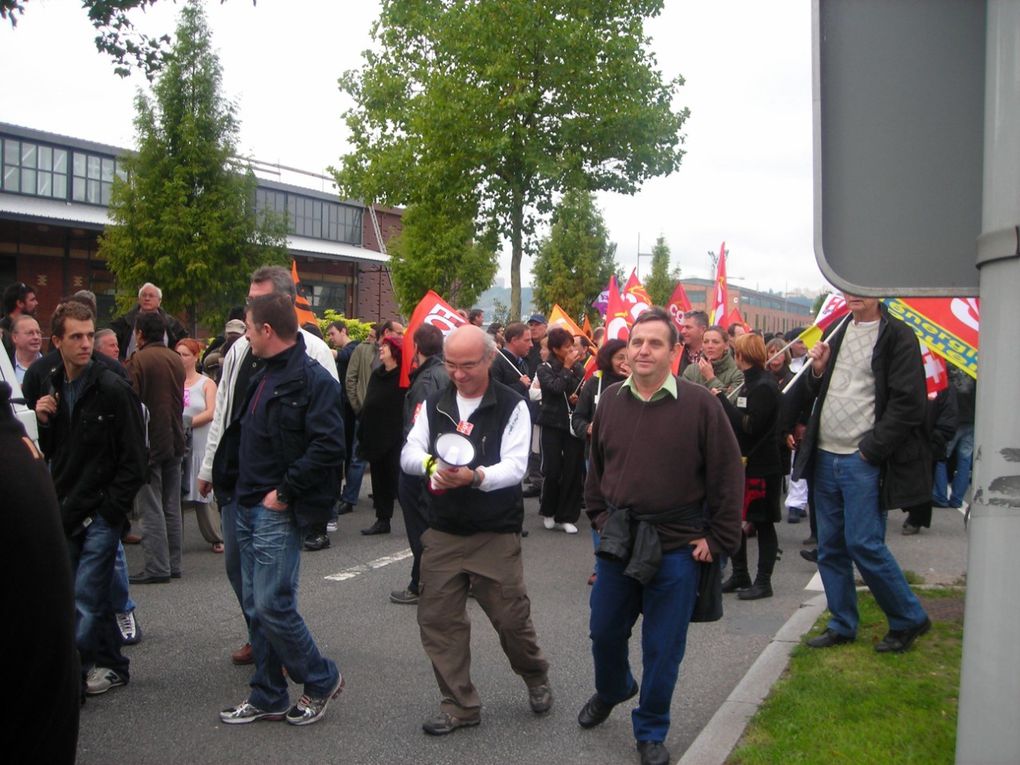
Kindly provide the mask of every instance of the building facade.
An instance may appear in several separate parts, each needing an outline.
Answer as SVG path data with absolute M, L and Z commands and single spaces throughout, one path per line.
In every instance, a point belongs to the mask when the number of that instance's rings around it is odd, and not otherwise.
M 812 323 L 814 316 L 811 309 L 813 303 L 811 299 L 797 296 L 793 297 L 775 293 L 751 290 L 728 281 L 727 286 L 729 304 L 727 308 L 728 312 L 737 307 L 748 324 L 754 329 L 769 333 L 784 333 L 796 327 L 803 327 Z M 713 280 L 694 278 L 680 280 L 695 310 L 709 311 L 708 301 L 713 292 L 715 284 Z
M 62 297 L 82 288 L 97 293 L 100 325 L 112 319 L 117 289 L 134 292 L 141 285 L 118 285 L 98 253 L 98 237 L 110 220 L 107 212 L 115 176 L 125 176 L 120 160 L 129 150 L 0 122 L 0 288 L 18 280 L 35 286 L 40 303 L 38 316 L 47 317 Z M 371 322 L 398 315 L 386 257 L 367 208 L 359 202 L 341 201 L 336 194 L 259 177 L 255 201 L 256 214 L 268 212 L 286 216 L 288 227 L 287 248 L 296 263 L 304 291 L 317 314 L 328 308 Z M 400 232 L 400 210 L 376 207 L 376 217 L 383 242 Z M 266 165 L 257 165 L 257 177 L 265 174 Z

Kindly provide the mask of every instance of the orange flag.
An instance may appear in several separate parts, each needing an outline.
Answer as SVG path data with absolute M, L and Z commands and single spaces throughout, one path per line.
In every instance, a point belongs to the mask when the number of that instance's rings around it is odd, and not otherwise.
M 548 327 L 550 328 L 558 326 L 564 329 L 573 336 L 582 336 L 586 334 L 566 312 L 556 303 L 550 312 L 548 319 Z
M 589 339 L 593 339 L 593 329 L 589 318 L 587 314 L 585 314 L 583 323 L 581 328 L 584 335 Z
M 622 299 L 614 274 L 610 280 L 608 291 L 608 303 L 606 315 L 606 330 L 605 339 L 620 339 L 625 341 L 629 339 L 630 328 L 633 322 L 631 315 L 629 304 Z
M 317 324 L 317 318 L 311 310 L 310 306 L 300 287 L 300 280 L 297 269 L 296 260 L 292 259 L 292 279 L 294 283 L 296 291 L 295 310 L 299 326 L 309 323 Z
M 399 385 L 404 388 L 409 387 L 410 381 L 409 377 L 412 361 L 417 352 L 417 348 L 413 341 L 413 336 L 418 327 L 424 324 L 430 324 L 439 328 L 445 337 L 456 328 L 467 323 L 465 319 L 459 314 L 435 292 L 430 290 L 421 300 L 414 310 L 408 323 L 404 337 L 405 343 L 402 354 Z

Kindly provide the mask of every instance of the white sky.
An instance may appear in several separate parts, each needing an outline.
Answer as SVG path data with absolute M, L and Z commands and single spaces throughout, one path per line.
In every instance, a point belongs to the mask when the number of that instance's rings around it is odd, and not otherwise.
M 647 182 L 637 195 L 600 194 L 599 199 L 621 267 L 627 272 L 636 264 L 636 252 L 649 253 L 657 237 L 663 234 L 685 277 L 710 277 L 708 255 L 725 240 L 730 251 L 728 270 L 736 284 L 759 289 L 819 289 L 825 284 L 813 255 L 810 2 L 765 3 L 753 0 L 668 0 L 663 15 L 646 26 L 664 75 L 685 77 L 676 102 L 692 111 L 685 129 L 687 154 L 678 173 Z M 224 92 L 239 105 L 241 151 L 257 159 L 322 172 L 346 150 L 346 129 L 340 117 L 347 105 L 335 82 L 343 71 L 359 66 L 379 4 L 371 1 L 295 0 L 229 0 L 224 4 L 209 0 L 207 13 L 224 72 Z M 93 47 L 94 30 L 77 0 L 30 0 L 15 29 L 0 23 L 0 121 L 126 147 L 134 146 L 134 95 L 146 80 L 136 75 L 126 81 L 114 75 L 112 61 Z M 134 13 L 135 24 L 149 33 L 173 32 L 179 6 L 163 0 L 144 14 Z M 650 267 L 650 258 L 641 259 L 642 277 Z M 506 255 L 500 273 L 509 283 Z

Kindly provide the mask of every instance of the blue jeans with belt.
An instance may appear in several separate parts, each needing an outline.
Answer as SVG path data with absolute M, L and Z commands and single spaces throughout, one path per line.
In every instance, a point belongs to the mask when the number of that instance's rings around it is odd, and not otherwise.
M 659 571 L 649 584 L 643 586 L 636 580 L 623 574 L 625 563 L 596 558 L 596 579 L 590 597 L 590 633 L 594 661 L 596 693 L 606 704 L 616 704 L 632 694 L 637 685 L 629 664 L 628 645 L 633 627 L 639 615 L 643 615 L 642 632 L 642 680 L 638 707 L 632 713 L 632 725 L 636 741 L 664 742 L 669 728 L 671 700 L 685 650 L 687 630 L 696 599 L 699 574 L 698 563 L 692 558 L 692 548 L 687 547 L 664 553 Z
M 255 670 L 250 682 L 249 703 L 266 711 L 281 711 L 289 707 L 288 686 L 283 667 L 294 682 L 303 684 L 307 696 L 321 698 L 328 695 L 340 678 L 336 663 L 321 655 L 305 623 L 297 610 L 297 593 L 302 536 L 290 510 L 278 512 L 259 504 L 252 507 L 237 506 L 236 515 L 236 535 L 241 565 L 243 600 L 250 598 L 254 608 L 250 628 Z
M 828 627 L 840 635 L 855 637 L 859 621 L 853 568 L 855 564 L 879 605 L 885 613 L 891 630 L 903 630 L 918 627 L 928 616 L 909 586 L 900 567 L 885 544 L 886 512 L 880 508 L 879 493 L 880 467 L 865 461 L 859 452 L 840 454 L 817 450 L 812 486 L 818 527 L 818 568 L 822 579 L 831 616 Z

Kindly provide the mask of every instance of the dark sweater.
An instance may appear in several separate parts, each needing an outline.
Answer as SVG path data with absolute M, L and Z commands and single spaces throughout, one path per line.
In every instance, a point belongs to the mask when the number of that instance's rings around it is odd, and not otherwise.
M 739 546 L 744 482 L 739 446 L 720 403 L 706 388 L 678 379 L 676 400 L 669 396 L 645 403 L 618 384 L 603 392 L 593 423 L 591 442 L 591 464 L 585 489 L 586 511 L 599 529 L 608 505 L 628 507 L 642 514 L 661 513 L 705 501 L 707 530 L 683 524 L 660 524 L 658 529 L 664 552 L 677 549 L 705 536 L 713 553 L 736 551 Z

